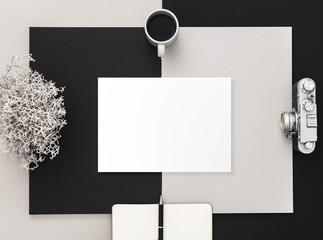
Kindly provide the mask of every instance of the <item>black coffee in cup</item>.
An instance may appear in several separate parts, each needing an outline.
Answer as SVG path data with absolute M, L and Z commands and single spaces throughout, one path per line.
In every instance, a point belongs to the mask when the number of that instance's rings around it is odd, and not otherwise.
M 176 16 L 170 11 L 166 9 L 157 9 L 149 14 L 145 22 L 145 34 L 148 40 L 152 45 L 157 47 L 157 53 L 158 57 L 163 57 L 165 53 L 165 48 L 169 46 L 174 43 L 177 37 L 179 30 L 179 24 Z
M 154 39 L 158 41 L 166 41 L 168 40 L 175 34 L 176 30 L 176 25 L 175 21 L 171 17 L 164 14 L 159 14 L 154 16 L 148 21 L 147 28 L 148 34 Z

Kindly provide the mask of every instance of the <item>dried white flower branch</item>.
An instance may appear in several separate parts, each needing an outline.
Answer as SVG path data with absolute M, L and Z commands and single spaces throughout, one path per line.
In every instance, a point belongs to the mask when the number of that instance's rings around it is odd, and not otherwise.
M 45 80 L 43 75 L 29 68 L 28 65 L 30 61 L 34 61 L 30 54 L 29 56 L 14 56 L 10 65 L 5 66 L 4 74 L 0 74 L 0 127 L 1 143 L 4 151 L 20 161 L 21 168 L 28 170 L 32 170 L 38 167 L 39 162 L 41 162 L 47 157 L 53 159 L 59 152 L 59 145 L 60 131 L 66 123 L 65 117 L 66 111 L 64 105 L 64 100 L 62 94 L 65 88 L 57 88 L 54 82 Z

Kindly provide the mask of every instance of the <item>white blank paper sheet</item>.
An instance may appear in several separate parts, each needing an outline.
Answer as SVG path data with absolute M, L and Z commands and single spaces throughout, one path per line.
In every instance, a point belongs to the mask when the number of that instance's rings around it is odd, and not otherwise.
M 231 78 L 98 78 L 98 172 L 231 172 Z

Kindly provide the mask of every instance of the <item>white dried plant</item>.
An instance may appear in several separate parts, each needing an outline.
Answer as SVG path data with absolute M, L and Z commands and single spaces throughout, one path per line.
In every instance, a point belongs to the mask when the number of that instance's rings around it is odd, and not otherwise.
M 53 159 L 59 152 L 59 145 L 60 131 L 66 123 L 65 117 L 66 111 L 64 105 L 64 100 L 62 94 L 65 88 L 57 88 L 54 82 L 45 80 L 44 76 L 36 71 L 34 71 L 28 67 L 30 61 L 34 61 L 30 55 L 28 56 L 14 56 L 10 65 L 5 66 L 3 73 L 0 74 L 0 133 L 2 147 L 8 155 L 20 161 L 21 168 L 28 170 L 32 170 L 38 167 L 39 163 L 43 161 L 46 157 Z

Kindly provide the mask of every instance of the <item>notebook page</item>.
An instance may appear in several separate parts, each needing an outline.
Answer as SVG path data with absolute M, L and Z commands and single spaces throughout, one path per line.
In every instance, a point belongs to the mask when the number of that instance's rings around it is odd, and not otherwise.
M 164 204 L 164 240 L 212 240 L 212 209 L 211 205 L 207 204 Z
M 208 204 L 164 204 L 164 240 L 212 240 L 212 207 Z M 158 240 L 158 204 L 135 204 L 131 205 L 123 204 L 118 204 L 113 206 L 112 213 L 112 240 Z
M 112 211 L 112 240 L 158 240 L 158 204 L 149 204 L 133 205 L 119 204 L 113 206 Z

